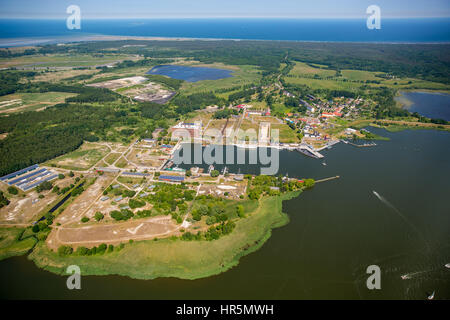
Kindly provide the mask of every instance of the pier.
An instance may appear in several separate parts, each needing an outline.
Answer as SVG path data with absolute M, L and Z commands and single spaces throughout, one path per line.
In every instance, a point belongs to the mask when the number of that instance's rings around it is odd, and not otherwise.
M 377 144 L 373 142 L 372 143 L 356 144 L 346 140 L 341 140 L 343 143 L 351 145 L 357 147 L 369 147 L 376 146 Z
M 323 178 L 325 179 L 316 180 L 315 183 L 325 182 L 328 181 L 336 179 L 338 179 L 341 177 L 339 176 L 332 176 L 334 177 Z
M 307 145 L 300 145 L 296 150 L 301 153 L 307 156 L 318 159 L 324 157 L 323 155 L 316 151 L 312 148 Z
M 329 149 L 334 145 L 342 141 L 340 140 L 334 140 L 328 143 L 324 146 L 320 148 L 316 149 L 315 150 L 319 152 L 325 149 Z

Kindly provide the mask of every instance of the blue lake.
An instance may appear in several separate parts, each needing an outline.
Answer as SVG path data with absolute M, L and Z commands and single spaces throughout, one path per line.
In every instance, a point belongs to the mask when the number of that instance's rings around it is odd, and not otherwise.
M 443 119 L 450 122 L 450 95 L 445 93 L 412 92 L 402 92 L 403 97 L 404 97 L 412 103 L 407 109 L 411 112 L 416 112 L 423 116 L 435 119 Z
M 174 65 L 160 65 L 153 67 L 147 74 L 153 74 L 162 75 L 177 79 L 184 80 L 190 82 L 195 82 L 203 80 L 214 80 L 232 77 L 232 71 L 230 70 L 221 69 L 204 67 L 197 67 Z

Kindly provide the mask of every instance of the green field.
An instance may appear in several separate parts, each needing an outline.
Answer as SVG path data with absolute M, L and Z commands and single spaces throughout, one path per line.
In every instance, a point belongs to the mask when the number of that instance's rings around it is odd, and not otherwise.
M 161 239 L 157 241 L 143 241 L 126 244 L 122 250 L 95 256 L 73 256 L 61 257 L 47 248 L 44 243 L 39 243 L 30 256 L 37 266 L 49 271 L 63 275 L 67 266 L 75 264 L 79 266 L 83 275 L 98 275 L 117 274 L 139 279 L 152 279 L 160 277 L 173 277 L 185 279 L 198 279 L 221 273 L 239 264 L 240 258 L 257 250 L 270 238 L 272 229 L 280 227 L 288 223 L 289 217 L 282 210 L 282 201 L 290 199 L 299 195 L 300 191 L 279 196 L 260 199 L 260 205 L 251 215 L 236 222 L 236 227 L 231 234 L 214 241 L 183 241 L 179 239 Z
M 86 54 L 75 54 L 71 53 L 69 54 L 53 54 L 43 55 L 23 56 L 15 58 L 0 58 L 0 67 L 25 67 L 30 68 L 37 67 L 35 68 L 56 67 L 69 67 L 92 66 L 105 64 L 126 59 L 130 59 L 134 58 L 124 54 L 96 54 L 92 55 Z
M 318 76 L 325 77 L 334 76 L 336 72 L 334 70 L 330 70 L 321 68 L 315 68 L 305 63 L 301 62 L 295 62 L 295 64 L 289 74 L 296 75 L 305 75 L 314 76 L 316 73 Z
M 279 142 L 284 143 L 298 143 L 299 141 L 297 135 L 294 130 L 293 130 L 286 124 L 271 124 L 271 130 L 279 130 Z
M 226 66 L 219 64 L 215 64 L 211 65 L 200 65 L 208 67 L 215 68 L 229 69 L 233 71 L 232 77 L 222 79 L 214 80 L 207 80 L 199 81 L 194 83 L 190 82 L 184 82 L 181 88 L 181 92 L 184 94 L 190 94 L 200 92 L 206 92 L 246 85 L 256 83 L 260 80 L 261 76 L 257 67 L 253 66 L 247 66 L 245 65 L 237 67 L 235 66 Z M 227 92 L 225 93 L 218 93 L 219 96 L 227 98 L 232 92 Z
M 107 164 L 112 165 L 121 155 L 121 153 L 111 153 L 104 159 Z
M 16 227 L 10 228 L 6 228 L 0 227 L 0 260 L 6 259 L 6 258 L 14 256 L 22 255 L 28 252 L 34 246 L 37 241 L 34 237 L 29 237 L 23 240 L 19 240 L 25 229 Z
M 128 165 L 128 161 L 123 157 L 122 156 L 116 164 L 117 167 L 120 168 L 124 168 Z
M 57 92 L 46 92 L 44 93 L 18 93 L 6 95 L 0 97 L 0 112 L 19 112 L 27 111 L 36 110 L 44 107 L 53 105 L 59 103 L 63 103 L 67 97 L 71 97 L 77 95 L 73 93 Z
M 105 146 L 98 145 L 86 142 L 80 147 L 80 148 L 74 151 L 46 162 L 45 165 L 58 167 L 70 170 L 86 170 L 90 168 L 102 159 L 107 153 L 109 149 Z
M 290 71 L 289 75 L 283 79 L 289 84 L 306 85 L 313 89 L 320 89 L 341 90 L 354 91 L 364 85 L 375 87 L 386 86 L 392 88 L 405 90 L 412 89 L 424 89 L 446 91 L 450 90 L 450 86 L 440 83 L 411 78 L 404 78 L 386 79 L 379 77 L 382 73 L 362 70 L 341 70 L 341 76 L 337 77 L 335 70 L 329 70 L 320 68 L 316 68 L 303 62 L 296 62 L 294 68 Z M 379 81 L 379 83 L 365 83 L 365 81 Z M 316 75 L 321 78 L 315 78 Z M 328 77 L 332 77 L 330 80 Z

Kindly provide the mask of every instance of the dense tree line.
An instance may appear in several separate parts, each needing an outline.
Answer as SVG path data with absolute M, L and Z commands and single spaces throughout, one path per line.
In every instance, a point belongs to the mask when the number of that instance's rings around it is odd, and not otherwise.
M 123 41 L 103 41 L 74 44 L 69 47 L 71 52 L 82 53 L 111 53 L 110 48 L 117 48 L 117 53 L 141 54 L 150 57 L 190 57 L 205 63 L 220 62 L 237 65 L 255 65 L 261 68 L 263 75 L 277 72 L 281 62 L 285 62 L 286 53 L 289 52 L 289 59 L 315 64 L 325 65 L 330 69 L 335 70 L 352 69 L 384 72 L 401 77 L 411 77 L 446 83 L 450 83 L 450 44 L 402 44 L 356 43 L 295 42 L 285 41 L 199 41 L 195 40 L 183 41 L 153 41 L 125 40 Z M 38 48 L 39 53 L 67 53 L 67 46 L 45 45 Z M 142 45 L 146 47 L 120 47 L 125 45 Z
M 1 82 L 0 91 L 0 96 L 14 93 L 24 88 L 28 86 L 20 82 L 24 78 L 32 78 L 38 73 L 30 71 L 19 72 L 7 71 L 2 71 L 0 74 L 0 84 Z
M 227 109 L 222 109 L 215 112 L 213 116 L 213 118 L 218 119 L 223 119 L 230 118 L 232 114 L 233 115 L 237 115 L 238 113 L 238 111 L 233 109 L 225 108 Z
M 91 87 L 79 85 L 67 85 L 55 84 L 42 83 L 38 84 L 40 92 L 50 92 L 48 91 L 63 92 L 78 93 L 78 95 L 74 97 L 67 98 L 66 102 L 86 103 L 95 102 L 109 102 L 114 101 L 120 98 L 120 95 L 108 89 L 103 88 Z
M 172 78 L 161 75 L 151 74 L 146 75 L 146 77 L 150 80 L 156 82 L 161 83 L 175 90 L 177 90 L 180 88 L 184 81 L 179 79 Z
M 30 49 L 26 49 L 23 51 L 12 52 L 7 48 L 5 49 L 0 50 L 0 57 L 3 58 L 13 58 L 23 56 L 32 55 L 37 53 L 37 50 L 32 48 Z
M 3 191 L 0 190 L 0 208 L 1 208 L 8 205 L 10 202 L 5 196 L 3 192 Z
M 119 125 L 126 122 L 126 116 L 108 107 L 95 107 L 87 105 L 80 105 L 62 104 L 51 107 L 39 112 L 27 112 L 0 117 L 0 133 L 9 133 L 7 137 L 0 141 L 0 153 L 5 156 L 0 158 L 0 176 L 20 169 L 27 166 L 45 161 L 74 150 L 78 148 L 86 137 L 90 137 L 93 133 L 100 136 L 106 136 L 105 131 L 114 125 Z
M 212 105 L 225 105 L 225 100 L 216 96 L 211 91 L 206 93 L 195 93 L 191 95 L 186 96 L 182 95 L 176 96 L 171 102 L 172 105 L 176 106 L 176 112 L 179 114 L 184 114 Z
M 167 108 L 167 105 L 163 105 L 152 102 L 144 102 L 139 104 L 139 108 L 141 112 L 142 117 L 151 119 L 158 120 L 166 118 L 171 118 L 174 116 L 172 111 Z
M 248 89 L 240 91 L 230 94 L 228 98 L 228 101 L 233 102 L 243 99 L 246 100 L 250 100 L 252 95 L 253 95 L 257 92 L 256 89 Z

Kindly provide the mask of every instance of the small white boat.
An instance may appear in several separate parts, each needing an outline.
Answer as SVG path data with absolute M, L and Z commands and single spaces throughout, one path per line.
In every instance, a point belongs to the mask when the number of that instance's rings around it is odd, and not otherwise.
M 435 291 L 433 291 L 433 293 L 426 298 L 429 300 L 433 300 L 435 295 Z
M 445 264 L 445 267 L 450 269 L 450 263 L 446 263 L 448 264 Z
M 402 275 L 401 278 L 402 279 L 404 280 L 409 279 L 409 276 L 407 275 Z
M 322 165 L 326 166 L 327 164 L 324 162 L 322 162 Z

